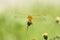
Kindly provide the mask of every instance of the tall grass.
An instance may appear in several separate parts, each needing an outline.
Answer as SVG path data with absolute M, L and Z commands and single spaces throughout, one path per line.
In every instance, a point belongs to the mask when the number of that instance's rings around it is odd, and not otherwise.
M 56 16 L 60 16 L 60 10 L 59 12 L 60 8 L 59 6 L 55 6 L 51 4 L 52 5 L 48 4 L 47 5 L 38 3 L 38 0 L 36 3 L 28 5 L 28 4 L 22 6 L 25 6 L 21 8 L 20 5 L 18 5 L 13 8 L 8 7 L 10 8 L 1 14 L 0 15 L 0 40 L 26 40 L 26 20 L 28 15 L 32 15 L 33 17 L 33 23 L 30 27 L 28 31 L 28 35 L 27 33 L 28 37 L 28 40 L 33 40 L 31 39 L 35 37 L 39 40 L 43 40 L 42 35 L 45 31 L 46 32 L 49 34 L 49 37 L 53 36 L 52 37 L 56 34 L 60 34 L 59 29 L 60 31 L 59 27 L 60 29 L 59 25 L 60 26 L 59 24 L 56 24 L 54 20 Z

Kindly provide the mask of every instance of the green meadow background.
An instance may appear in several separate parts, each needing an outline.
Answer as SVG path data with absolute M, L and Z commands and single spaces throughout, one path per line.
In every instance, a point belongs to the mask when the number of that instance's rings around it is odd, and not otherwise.
M 60 2 L 59 4 L 60 1 L 58 0 L 52 0 L 54 1 L 50 0 L 52 1 L 48 0 L 43 1 L 45 0 L 4 0 L 2 1 L 0 0 L 0 40 L 32 40 L 34 38 L 37 40 L 43 40 L 42 34 L 44 33 L 48 33 L 48 38 L 49 36 L 48 40 L 52 38 L 52 39 L 53 40 L 53 37 L 54 39 L 55 35 L 58 35 L 56 34 L 60 35 L 60 23 L 56 23 L 55 21 L 55 17 L 60 16 L 60 4 L 59 6 Z M 32 20 L 32 24 L 29 28 L 27 32 L 27 23 L 26 25 L 27 21 L 27 17 L 28 15 L 32 15 L 33 19 Z

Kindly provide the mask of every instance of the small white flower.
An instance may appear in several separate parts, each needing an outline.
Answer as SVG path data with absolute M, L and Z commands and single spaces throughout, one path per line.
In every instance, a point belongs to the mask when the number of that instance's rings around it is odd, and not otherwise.
M 47 35 L 49 34 L 45 33 L 41 36 Z
M 60 17 L 56 17 L 56 19 L 55 19 L 57 23 L 60 22 Z

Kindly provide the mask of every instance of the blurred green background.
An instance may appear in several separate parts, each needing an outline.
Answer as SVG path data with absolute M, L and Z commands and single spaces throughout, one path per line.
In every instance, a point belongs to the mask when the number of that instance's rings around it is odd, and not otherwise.
M 49 39 L 52 38 L 53 40 L 53 38 L 56 34 L 60 34 L 60 23 L 56 23 L 55 21 L 55 17 L 60 16 L 60 7 L 59 3 L 60 5 L 60 0 L 0 0 L 0 40 L 32 40 L 34 38 L 37 40 L 43 40 L 42 34 L 44 33 L 48 33 Z M 28 15 L 32 15 L 33 19 L 32 22 L 34 23 L 29 27 L 28 32 L 27 29 L 27 23 L 26 25 L 27 21 L 27 17 Z M 27 34 L 25 33 L 27 32 Z

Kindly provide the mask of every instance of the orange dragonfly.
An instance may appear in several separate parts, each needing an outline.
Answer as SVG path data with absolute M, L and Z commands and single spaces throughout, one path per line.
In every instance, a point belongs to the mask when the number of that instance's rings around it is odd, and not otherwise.
M 32 23 L 32 16 L 30 14 L 27 18 L 28 20 L 27 24 L 29 27 Z

